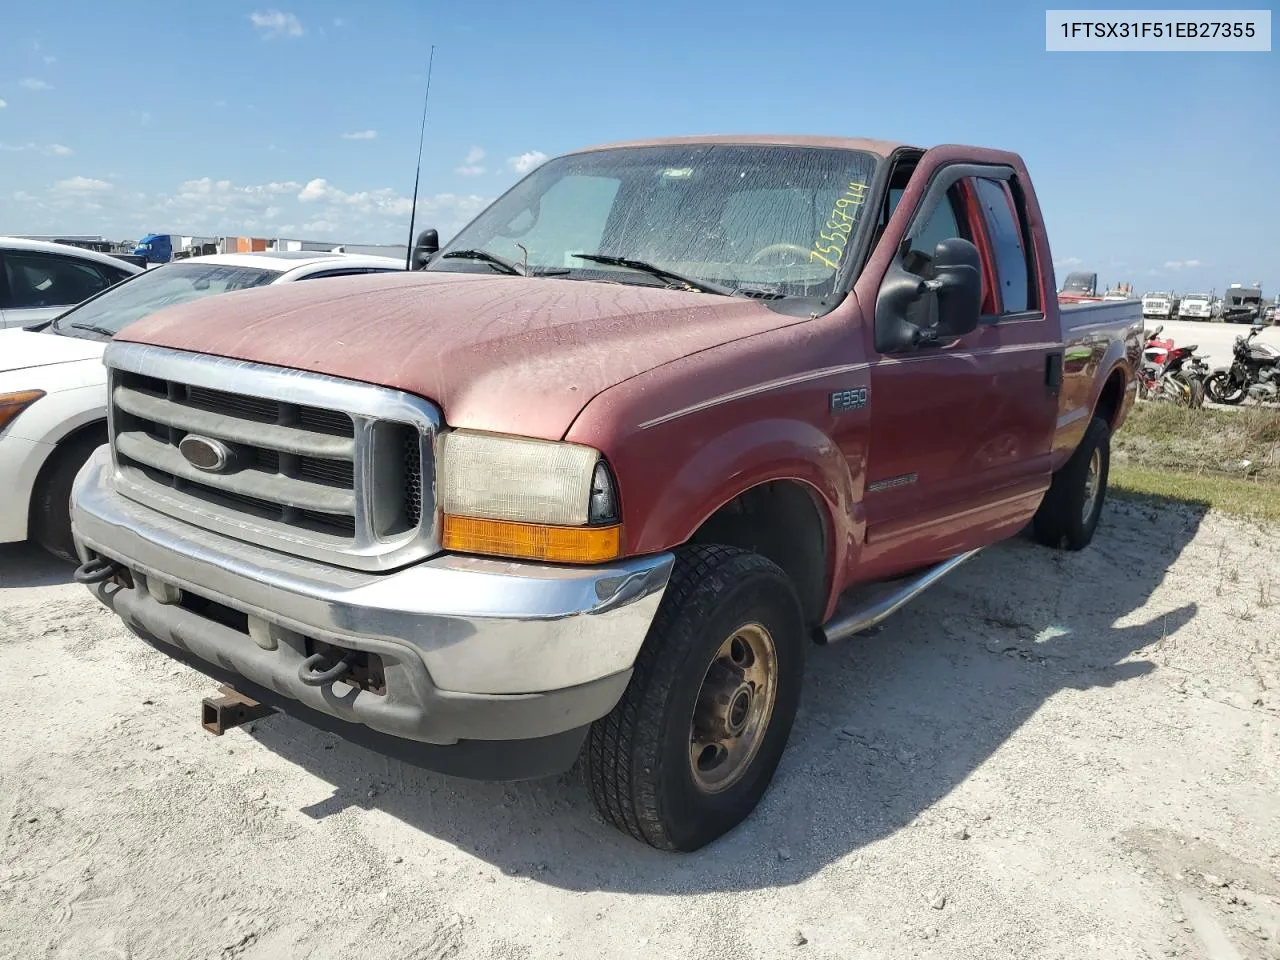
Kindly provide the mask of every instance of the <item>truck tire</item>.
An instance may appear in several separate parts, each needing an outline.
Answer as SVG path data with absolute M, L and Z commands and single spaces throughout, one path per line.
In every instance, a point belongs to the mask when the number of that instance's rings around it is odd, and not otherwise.
M 96 449 L 108 441 L 104 431 L 91 430 L 63 442 L 56 448 L 42 468 L 36 482 L 30 506 L 29 527 L 31 539 L 58 558 L 75 564 L 78 560 L 71 532 L 70 507 L 71 490 L 76 474 Z
M 762 556 L 733 547 L 698 545 L 679 549 L 672 578 L 640 652 L 627 690 L 612 712 L 591 726 L 586 743 L 584 770 L 593 801 L 605 821 L 656 849 L 694 851 L 732 829 L 752 812 L 768 786 L 788 740 L 800 696 L 806 642 L 800 604 L 793 585 L 780 568 Z
M 1109 425 L 1103 418 L 1095 416 L 1091 421 L 1077 449 L 1063 466 L 1055 473 L 1033 521 L 1033 530 L 1036 540 L 1044 545 L 1059 549 L 1081 550 L 1092 541 L 1105 498 L 1109 471 Z

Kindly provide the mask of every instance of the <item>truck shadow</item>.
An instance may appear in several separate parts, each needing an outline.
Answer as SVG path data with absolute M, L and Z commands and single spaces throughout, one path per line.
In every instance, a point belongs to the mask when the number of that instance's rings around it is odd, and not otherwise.
M 56 558 L 35 544 L 25 542 L 21 543 L 0 544 L 0 589 L 15 587 L 33 587 L 48 586 L 72 582 L 73 565 Z
M 282 716 L 256 725 L 251 737 L 334 786 L 333 795 L 303 811 L 316 819 L 353 808 L 376 809 L 512 874 L 568 890 L 674 894 L 765 888 L 802 882 L 830 864 L 909 825 L 970 777 L 1049 699 L 1064 692 L 1111 687 L 1122 698 L 1124 682 L 1157 669 L 1139 652 L 1187 624 L 1197 613 L 1195 602 L 1143 612 L 1153 592 L 1198 529 L 1205 510 L 1198 504 L 1109 503 L 1094 545 L 1076 554 L 1046 550 L 1020 538 L 987 550 L 891 619 L 878 632 L 810 653 L 803 704 L 786 755 L 764 800 L 745 825 L 691 856 L 657 853 L 606 826 L 595 814 L 576 770 L 556 780 L 505 784 L 478 783 L 437 776 L 374 754 Z M 965 811 L 975 821 L 983 811 Z

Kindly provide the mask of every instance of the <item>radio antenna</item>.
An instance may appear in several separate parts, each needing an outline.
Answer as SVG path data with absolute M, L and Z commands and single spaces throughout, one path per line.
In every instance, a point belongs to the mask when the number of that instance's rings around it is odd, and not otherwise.
M 422 156 L 434 54 L 434 45 L 431 45 L 430 50 L 420 129 L 420 136 L 410 218 L 408 248 L 406 256 L 406 271 L 411 271 L 415 244 L 414 232 Z

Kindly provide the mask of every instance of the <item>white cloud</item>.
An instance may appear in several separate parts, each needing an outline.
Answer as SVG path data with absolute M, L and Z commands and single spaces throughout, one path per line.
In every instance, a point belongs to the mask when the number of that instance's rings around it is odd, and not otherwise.
M 474 145 L 468 152 L 462 165 L 454 169 L 458 174 L 464 176 L 478 176 L 486 172 L 486 168 L 481 163 L 486 156 L 486 150 Z
M 1188 259 L 1190 260 L 1176 261 L 1173 260 L 1164 262 L 1164 268 L 1168 270 L 1175 270 L 1192 269 L 1202 266 L 1202 262 L 1197 259 Z
M 44 64 L 51 65 L 56 63 L 56 57 L 49 55 L 43 57 Z
M 294 38 L 301 36 L 304 30 L 296 14 L 283 12 L 275 9 L 269 9 L 264 11 L 257 11 L 250 14 L 249 18 L 253 26 L 261 31 L 264 39 L 279 38 L 283 37 Z
M 370 129 L 366 130 L 342 133 L 341 138 L 345 140 L 372 140 L 377 138 L 377 131 Z
M 545 162 L 548 158 L 546 154 L 540 151 L 535 150 L 523 153 L 516 157 L 509 158 L 507 162 L 510 169 L 519 174 L 525 174 Z
M 136 236 L 139 230 L 159 223 L 176 232 L 204 236 L 241 235 L 311 239 L 353 243 L 403 243 L 413 202 L 393 188 L 346 189 L 322 177 L 305 180 L 283 180 L 246 184 L 214 176 L 197 177 L 167 185 L 149 185 L 145 192 L 122 183 L 79 176 L 52 182 L 44 190 L 0 193 L 0 224 L 17 233 L 47 234 L 66 229 L 67 222 L 81 224 L 81 229 L 117 239 Z M 492 199 L 478 194 L 444 193 L 419 197 L 418 218 L 421 225 L 438 229 L 443 240 L 449 238 Z
M 106 181 L 80 176 L 75 176 L 58 182 L 54 186 L 54 190 L 61 193 L 82 195 L 112 192 L 113 186 Z
M 1083 265 L 1083 259 L 1076 257 L 1065 257 L 1067 258 L 1057 259 L 1053 261 L 1055 267 L 1068 268 Z
M 72 155 L 74 151 L 70 148 L 60 144 L 52 144 L 42 145 L 32 142 L 28 142 L 20 144 L 13 144 L 0 142 L 0 152 L 35 152 L 50 156 L 64 157 Z
M 140 125 L 146 126 L 150 123 L 151 117 L 151 113 L 144 111 L 140 114 L 139 119 Z
M 52 85 L 41 79 L 28 77 L 21 80 L 19 85 L 25 89 L 32 91 L 46 91 L 54 89 Z
M 337 28 L 342 28 L 346 25 L 346 21 L 342 18 L 335 18 L 333 21 L 333 26 Z
M 0 109 L 3 109 L 7 107 L 7 103 L 4 99 L 0 99 Z

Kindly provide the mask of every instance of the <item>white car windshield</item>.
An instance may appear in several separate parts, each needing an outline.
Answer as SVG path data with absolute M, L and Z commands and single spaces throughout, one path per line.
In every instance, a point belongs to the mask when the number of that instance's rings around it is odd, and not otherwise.
M 129 324 L 165 307 L 222 293 L 265 285 L 280 276 L 280 272 L 251 267 L 187 262 L 159 266 L 108 289 L 101 294 L 60 315 L 52 324 L 58 331 L 83 330 L 111 337 Z

